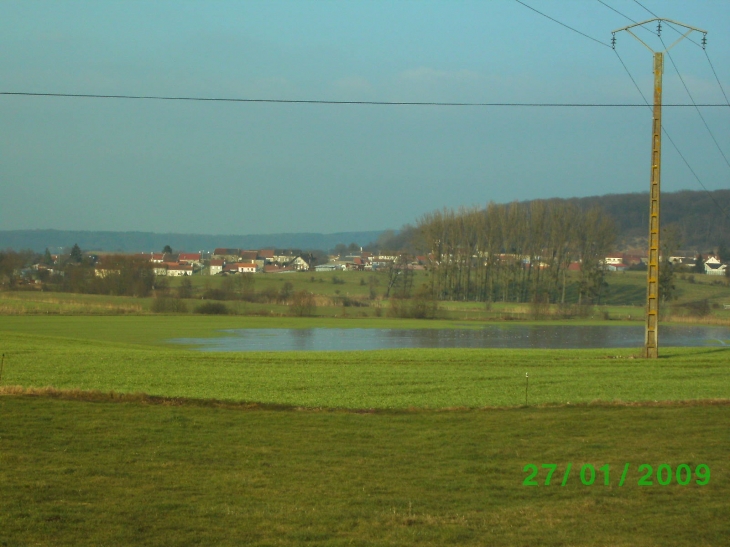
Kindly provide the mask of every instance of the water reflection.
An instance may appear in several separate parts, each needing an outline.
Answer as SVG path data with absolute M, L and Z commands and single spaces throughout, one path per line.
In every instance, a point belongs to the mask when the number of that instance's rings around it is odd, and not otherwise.
M 644 326 L 506 325 L 489 325 L 481 329 L 331 329 L 325 328 L 303 329 L 251 329 L 225 330 L 226 336 L 215 338 L 198 338 L 176 339 L 172 342 L 198 346 L 199 351 L 342 351 L 411 348 L 519 348 L 550 349 L 617 348 L 642 347 L 644 340 Z M 662 326 L 660 333 L 661 346 L 687 347 L 727 345 L 730 341 L 730 329 L 726 327 L 680 326 Z

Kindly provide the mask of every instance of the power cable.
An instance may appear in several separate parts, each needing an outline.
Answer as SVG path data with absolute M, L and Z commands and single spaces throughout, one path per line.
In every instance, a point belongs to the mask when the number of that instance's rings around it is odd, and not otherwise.
M 703 38 L 702 44 L 696 43 L 687 36 L 686 39 L 698 46 L 702 47 L 704 53 L 707 59 L 709 64 L 728 106 L 730 106 L 730 101 L 723 87 L 707 52 L 705 45 L 707 41 Z M 642 4 L 637 0 L 633 1 L 649 13 L 656 17 L 658 16 Z M 665 21 L 665 23 L 673 30 L 681 34 L 679 30 L 675 28 L 672 24 Z M 601 3 L 605 5 L 614 11 L 619 12 L 606 4 L 601 0 L 597 0 Z
M 711 193 L 702 182 L 700 178 L 691 166 L 686 158 L 681 152 L 664 125 L 662 123 L 662 133 L 666 136 L 681 159 L 703 189 L 725 217 L 729 216 L 727 211 L 720 205 Z M 651 106 L 638 85 L 627 67 L 617 51 L 614 49 L 615 54 L 644 101 L 646 107 L 651 111 Z
M 637 0 L 633 1 L 656 18 L 659 18 L 657 14 L 653 12 L 646 7 Z M 666 25 L 679 34 L 684 34 L 669 22 L 663 21 Z M 699 47 L 703 47 L 702 45 L 696 42 L 689 37 L 685 37 L 688 41 Z
M 550 20 L 597 43 L 610 48 L 611 46 L 607 43 L 603 42 L 588 35 L 550 16 L 545 14 L 530 6 L 520 0 L 514 0 L 518 3 L 529 9 Z
M 596 0 L 602 5 L 618 14 L 635 24 L 639 23 L 606 3 L 602 0 Z M 657 34 L 656 33 L 642 25 L 640 25 L 640 28 L 654 35 Z
M 730 168 L 730 162 L 720 146 L 714 134 L 710 128 L 701 112 L 697 106 L 695 106 L 695 110 L 696 110 L 716 146 L 729 168 Z M 696 105 L 693 97 L 689 90 L 687 85 L 678 68 L 670 52 L 667 49 L 661 36 L 659 37 L 674 68 L 692 103 Z
M 336 100 L 274 99 L 260 99 L 207 97 L 167 96 L 91 94 L 54 93 L 11 92 L 0 92 L 0 96 L 56 97 L 67 98 L 79 98 L 141 100 L 187 101 L 210 102 L 257 103 L 290 104 L 345 105 L 396 106 L 426 106 L 449 107 L 529 107 L 574 108 L 629 108 L 646 106 L 641 104 L 603 103 L 517 103 L 495 102 L 491 103 L 463 102 L 368 101 Z M 663 105 L 669 107 L 692 107 L 697 105 L 677 103 Z M 725 107 L 725 104 L 701 104 L 696 106 L 711 107 Z
M 714 75 L 715 75 L 716 80 L 728 105 L 729 106 L 730 106 L 730 102 L 726 93 L 721 83 L 713 65 L 707 53 L 706 49 L 703 48 L 703 50 Z
M 617 10 L 601 0 L 596 0 L 602 5 L 618 14 L 635 24 L 638 22 L 634 20 L 622 13 Z
M 633 1 L 646 11 L 655 17 L 658 17 L 655 13 L 650 10 L 645 6 L 638 1 L 639 0 L 635 0 Z

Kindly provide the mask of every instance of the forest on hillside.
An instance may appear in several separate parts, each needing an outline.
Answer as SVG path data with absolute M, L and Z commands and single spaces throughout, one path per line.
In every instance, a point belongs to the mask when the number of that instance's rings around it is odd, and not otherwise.
M 663 228 L 676 227 L 679 246 L 683 249 L 689 249 L 705 252 L 730 243 L 730 190 L 717 190 L 712 192 L 683 190 L 678 192 L 662 193 L 660 206 L 661 222 Z M 597 207 L 607 213 L 616 222 L 619 245 L 626 245 L 635 238 L 646 239 L 648 230 L 649 193 L 618 194 L 563 200 L 576 205 L 584 211 Z
M 661 224 L 663 231 L 672 232 L 674 251 L 681 249 L 696 252 L 716 252 L 719 246 L 730 247 L 730 190 L 718 190 L 710 192 L 683 190 L 685 191 L 661 193 Z M 539 202 L 570 205 L 583 212 L 599 209 L 611 218 L 615 226 L 616 234 L 614 245 L 616 250 L 627 250 L 633 248 L 643 248 L 646 244 L 648 229 L 649 193 L 612 194 L 580 198 L 537 200 L 519 202 L 523 205 Z M 407 250 L 414 253 L 422 251 L 417 227 L 409 224 L 404 226 L 397 232 L 392 230 L 384 232 L 378 239 L 368 246 L 369 249 Z

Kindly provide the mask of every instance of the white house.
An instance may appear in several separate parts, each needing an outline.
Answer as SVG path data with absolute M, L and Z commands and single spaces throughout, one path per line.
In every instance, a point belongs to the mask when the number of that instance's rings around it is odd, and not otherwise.
M 167 269 L 167 276 L 189 276 L 193 274 L 193 265 L 187 265 L 177 264 L 175 265 L 169 265 Z
M 309 263 L 300 256 L 297 256 L 289 265 L 290 267 L 298 271 L 307 271 L 310 267 Z
M 726 275 L 727 265 L 721 263 L 719 259 L 713 256 L 706 260 L 704 264 L 705 270 L 705 274 L 710 275 Z
M 220 274 L 223 270 L 225 263 L 224 259 L 211 259 L 209 265 L 209 274 L 212 275 Z
M 604 259 L 604 264 L 609 265 L 619 265 L 624 263 L 624 258 L 623 254 L 617 253 L 607 255 Z
M 236 265 L 239 273 L 256 273 L 257 269 L 257 265 L 254 263 L 237 263 Z

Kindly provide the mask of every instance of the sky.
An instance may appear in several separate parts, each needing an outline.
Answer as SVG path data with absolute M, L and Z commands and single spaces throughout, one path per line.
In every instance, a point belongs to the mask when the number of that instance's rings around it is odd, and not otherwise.
M 354 231 L 396 229 L 436 209 L 533 199 L 649 191 L 651 112 L 650 108 L 571 107 L 359 105 L 176 101 L 0 95 L 0 230 L 43 229 L 135 231 L 214 234 Z M 512 0 L 132 1 L 3 0 L 0 4 L 0 92 L 52 93 L 254 99 L 408 102 L 644 104 L 620 58 L 648 100 L 653 101 L 652 53 L 628 33 L 618 32 L 615 52 L 608 46 L 614 29 L 654 17 L 642 5 L 658 15 L 708 31 L 706 52 L 686 39 L 669 52 L 696 103 L 726 105 L 700 108 L 710 132 L 694 108 L 664 107 L 663 125 L 699 179 L 695 177 L 666 138 L 663 145 L 662 191 L 729 189 L 730 109 L 711 67 L 730 96 L 730 1 L 524 0 L 526 4 L 589 36 L 578 34 Z M 666 58 L 664 80 L 664 104 L 692 104 L 672 62 Z M 663 45 L 648 31 L 636 31 L 653 49 Z M 668 46 L 680 35 L 665 26 L 662 36 Z

